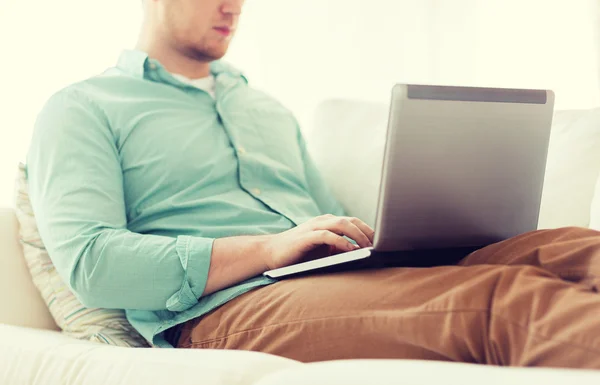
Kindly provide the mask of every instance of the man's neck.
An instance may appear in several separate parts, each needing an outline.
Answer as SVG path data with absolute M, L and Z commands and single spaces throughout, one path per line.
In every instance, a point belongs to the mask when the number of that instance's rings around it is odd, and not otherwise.
M 148 40 L 140 39 L 135 49 L 148 53 L 149 57 L 158 61 L 171 73 L 179 74 L 191 79 L 203 78 L 210 75 L 210 61 L 205 61 L 187 56 L 166 44 L 156 40 Z

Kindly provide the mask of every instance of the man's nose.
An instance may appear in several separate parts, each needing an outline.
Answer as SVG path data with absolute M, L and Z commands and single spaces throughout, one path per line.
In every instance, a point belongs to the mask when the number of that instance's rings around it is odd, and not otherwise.
M 221 12 L 225 14 L 239 15 L 241 13 L 244 0 L 226 0 L 228 1 L 224 1 L 221 7 Z

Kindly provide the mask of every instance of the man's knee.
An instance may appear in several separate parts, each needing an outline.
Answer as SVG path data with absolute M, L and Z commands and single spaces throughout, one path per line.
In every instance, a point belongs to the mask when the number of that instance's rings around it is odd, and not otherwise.
M 600 231 L 594 230 L 589 228 L 573 226 L 566 226 L 564 227 L 549 229 L 538 230 L 532 233 L 538 233 L 547 235 L 554 242 L 569 241 L 588 238 L 592 237 L 596 237 L 600 240 Z
M 491 313 L 498 312 L 503 313 L 513 306 L 520 307 L 522 303 L 529 302 L 535 297 L 541 297 L 545 295 L 548 287 L 553 285 L 561 280 L 557 276 L 541 268 L 527 265 L 511 265 L 509 266 L 498 266 L 494 271 L 493 279 L 489 280 L 487 287 L 482 287 L 482 292 L 485 292 L 487 296 L 488 309 Z

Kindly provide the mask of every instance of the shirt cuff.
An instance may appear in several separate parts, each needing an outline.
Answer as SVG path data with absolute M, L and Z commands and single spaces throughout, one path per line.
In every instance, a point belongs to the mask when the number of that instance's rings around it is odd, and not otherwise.
M 197 304 L 206 287 L 210 265 L 212 250 L 214 239 L 185 236 L 179 236 L 177 240 L 175 249 L 179 258 L 184 271 L 184 275 L 182 285 L 179 291 L 169 298 L 166 305 L 168 310 L 174 312 L 181 312 L 186 310 Z

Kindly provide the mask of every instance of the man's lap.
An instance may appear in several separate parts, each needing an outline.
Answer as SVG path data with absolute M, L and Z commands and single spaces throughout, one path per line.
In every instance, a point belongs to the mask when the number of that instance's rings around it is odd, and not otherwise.
M 531 242 L 556 242 L 563 248 L 560 239 L 585 238 L 588 251 L 595 252 L 589 235 L 597 237 L 597 233 L 590 233 L 585 230 L 564 230 L 555 230 L 554 238 L 537 231 L 529 235 L 530 241 L 522 241 L 482 249 L 464 260 L 461 266 L 447 266 L 428 268 L 393 268 L 347 272 L 290 279 L 246 293 L 199 319 L 184 324 L 178 346 L 184 348 L 209 348 L 255 350 L 281 355 L 305 361 L 347 358 L 372 358 L 385 357 L 433 359 L 450 359 L 479 362 L 497 359 L 494 349 L 487 344 L 490 330 L 490 312 L 510 315 L 509 319 L 497 317 L 498 322 L 510 322 L 517 324 L 528 322 L 530 302 L 542 300 L 547 290 L 586 291 L 584 286 L 565 282 L 556 275 L 542 268 L 519 263 L 517 247 L 530 257 L 537 247 Z M 485 261 L 485 253 L 491 258 L 502 253 L 510 253 L 514 266 L 494 265 L 492 261 Z M 469 258 L 476 260 L 478 264 L 469 266 Z M 481 349 L 472 349 L 469 344 L 478 345 Z M 526 301 L 520 304 L 519 297 Z M 536 246 L 547 248 L 546 244 Z

